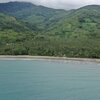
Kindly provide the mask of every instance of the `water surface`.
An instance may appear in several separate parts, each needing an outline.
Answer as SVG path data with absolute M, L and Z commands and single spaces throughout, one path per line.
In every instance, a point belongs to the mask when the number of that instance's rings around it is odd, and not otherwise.
M 72 62 L 67 63 L 57 62 L 37 61 L 0 61 L 0 100 L 100 100 L 100 65 L 95 63 L 70 63 Z

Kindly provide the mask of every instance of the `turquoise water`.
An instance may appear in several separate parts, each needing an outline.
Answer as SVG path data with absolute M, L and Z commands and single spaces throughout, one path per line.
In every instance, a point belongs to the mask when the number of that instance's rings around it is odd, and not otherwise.
M 84 63 L 69 63 L 55 62 L 37 61 L 0 61 L 0 100 L 100 100 L 100 66 L 99 64 L 91 63 L 86 64 Z

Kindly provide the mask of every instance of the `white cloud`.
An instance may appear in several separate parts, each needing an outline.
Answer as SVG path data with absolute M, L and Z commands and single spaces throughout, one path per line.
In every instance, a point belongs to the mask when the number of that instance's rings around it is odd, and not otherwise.
M 94 4 L 100 4 L 100 0 L 0 0 L 0 2 L 4 2 L 13 1 L 25 1 L 34 3 L 39 5 L 43 5 L 49 7 L 61 9 L 69 9 L 78 8 L 82 6 Z

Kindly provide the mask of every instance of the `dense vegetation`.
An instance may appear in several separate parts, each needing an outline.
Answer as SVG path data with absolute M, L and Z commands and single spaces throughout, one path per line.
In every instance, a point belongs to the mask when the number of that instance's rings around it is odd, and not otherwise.
M 85 7 L 75 10 L 66 11 L 64 10 L 59 10 L 48 8 L 41 6 L 37 6 L 30 3 L 16 2 L 10 2 L 8 3 L 1 3 L 0 6 L 0 54 L 9 55 L 31 55 L 52 56 L 57 56 L 78 57 L 100 58 L 100 6 L 96 5 L 85 6 Z

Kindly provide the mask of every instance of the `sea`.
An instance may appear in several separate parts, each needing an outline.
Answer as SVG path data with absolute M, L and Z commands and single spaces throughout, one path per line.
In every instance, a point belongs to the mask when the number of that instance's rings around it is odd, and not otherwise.
M 67 62 L 59 61 L 50 61 L 42 60 L 44 61 L 36 60 L 0 60 L 0 100 L 100 100 L 100 64 L 96 63 L 88 62 L 90 63 L 71 61 Z

